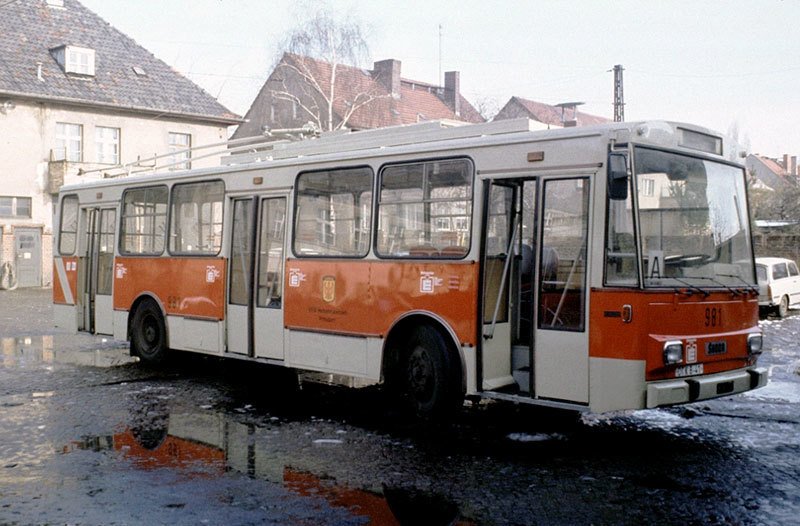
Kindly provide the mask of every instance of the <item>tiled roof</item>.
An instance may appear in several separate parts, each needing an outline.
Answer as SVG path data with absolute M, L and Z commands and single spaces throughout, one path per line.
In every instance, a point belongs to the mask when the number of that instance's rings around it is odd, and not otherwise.
M 169 115 L 224 124 L 236 124 L 241 118 L 232 113 L 207 93 L 75 0 L 64 0 L 64 8 L 49 7 L 45 0 L 18 0 L 0 3 L 0 93 L 12 96 Z M 65 74 L 50 51 L 66 44 L 95 50 L 95 77 L 81 77 Z M 38 77 L 37 63 L 41 63 L 41 81 Z M 135 67 L 146 74 L 136 74 Z
M 526 116 L 531 119 L 539 121 L 548 124 L 559 126 L 563 125 L 562 114 L 562 109 L 563 108 L 514 96 L 509 101 L 500 111 L 495 119 L 512 118 Z M 578 110 L 577 126 L 586 126 L 611 122 L 610 119 L 584 113 Z M 568 119 L 572 119 L 573 114 L 572 110 L 567 109 L 563 115 Z
M 347 102 L 353 102 L 359 93 L 367 93 L 374 97 L 374 101 L 362 107 L 354 112 L 348 121 L 348 127 L 362 129 L 414 123 L 426 120 L 453 119 L 476 123 L 485 121 L 478 112 L 462 96 L 460 101 L 461 107 L 460 116 L 456 114 L 437 93 L 440 88 L 428 84 L 401 78 L 399 97 L 393 97 L 386 86 L 377 79 L 374 72 L 347 65 L 339 65 L 337 69 L 335 111 L 340 117 L 347 112 Z M 323 90 L 329 89 L 331 64 L 307 57 L 286 55 L 286 60 L 301 61 L 311 70 L 315 72 L 315 78 L 319 79 Z
M 388 87 L 377 78 L 376 72 L 347 65 L 339 64 L 336 70 L 334 111 L 341 119 L 359 94 L 367 94 L 372 100 L 352 113 L 347 122 L 347 127 L 355 129 L 367 129 L 413 123 L 429 120 L 451 119 L 473 123 L 485 122 L 483 118 L 467 100 L 460 95 L 460 110 L 459 115 L 444 101 L 443 88 L 407 79 L 401 79 L 399 96 L 392 96 Z M 276 78 L 283 78 L 287 74 L 280 71 L 282 62 L 300 69 L 306 68 L 319 84 L 323 93 L 330 90 L 331 63 L 287 53 L 273 72 L 245 117 L 251 122 L 242 125 L 233 137 L 256 133 L 257 127 L 264 123 L 270 103 L 268 84 Z

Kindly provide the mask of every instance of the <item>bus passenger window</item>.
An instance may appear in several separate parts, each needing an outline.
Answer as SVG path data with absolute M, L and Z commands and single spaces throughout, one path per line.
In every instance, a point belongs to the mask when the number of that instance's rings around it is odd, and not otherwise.
M 167 186 L 155 186 L 153 187 L 133 188 L 125 191 L 123 195 L 123 204 L 121 226 L 120 252 L 133 255 L 159 255 L 163 253 L 165 244 L 168 192 Z
M 174 185 L 172 192 L 172 201 L 170 219 L 170 240 L 169 249 L 171 254 L 178 255 L 217 255 L 221 248 L 223 207 L 224 185 L 222 181 L 208 181 L 208 182 Z
M 390 257 L 461 259 L 469 252 L 472 212 L 472 164 L 466 160 L 444 160 L 386 166 L 381 173 L 378 228 L 376 250 L 379 256 Z
M 301 173 L 297 179 L 297 191 L 293 248 L 296 256 L 330 256 L 365 257 L 369 250 L 371 227 L 373 173 L 371 169 L 365 167 Z

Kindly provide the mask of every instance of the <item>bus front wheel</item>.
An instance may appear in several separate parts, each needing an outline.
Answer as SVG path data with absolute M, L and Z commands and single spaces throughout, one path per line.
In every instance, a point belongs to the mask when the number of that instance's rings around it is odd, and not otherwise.
M 415 328 L 408 341 L 407 352 L 404 365 L 405 373 L 404 377 L 405 397 L 411 409 L 417 416 L 425 418 L 441 416 L 450 416 L 456 413 L 463 403 L 463 393 L 461 387 L 460 363 L 457 355 L 450 347 L 440 332 L 428 325 Z
M 142 302 L 136 310 L 132 321 L 131 344 L 133 354 L 137 355 L 144 362 L 153 364 L 163 362 L 168 350 L 167 345 L 166 328 L 163 316 L 159 307 L 155 301 L 148 299 Z

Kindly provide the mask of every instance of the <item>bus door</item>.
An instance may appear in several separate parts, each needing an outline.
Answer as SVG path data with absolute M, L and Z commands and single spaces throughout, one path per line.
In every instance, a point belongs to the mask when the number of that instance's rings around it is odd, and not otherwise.
M 233 200 L 232 242 L 229 263 L 229 286 L 226 318 L 227 319 L 227 351 L 254 357 L 284 360 L 283 317 L 283 271 L 287 198 L 283 196 L 261 196 Z
M 589 395 L 588 286 L 588 248 L 591 229 L 590 218 L 590 178 L 586 176 L 543 180 L 538 218 L 540 223 L 540 249 L 537 255 L 536 302 L 534 339 L 536 343 L 534 362 L 534 381 L 536 398 L 587 404 Z
M 494 180 L 489 186 L 485 231 L 484 274 L 484 330 L 481 370 L 483 390 L 516 390 L 519 394 L 542 399 L 582 403 L 588 403 L 588 334 L 586 324 L 587 289 L 586 278 L 589 223 L 589 178 L 539 179 Z
M 83 232 L 81 264 L 79 266 L 79 287 L 82 297 L 82 315 L 79 319 L 79 330 L 100 334 L 113 335 L 113 307 L 112 294 L 116 217 L 116 208 L 82 208 L 83 223 L 86 227 Z
M 534 277 L 536 246 L 537 179 L 494 180 L 489 186 L 485 230 L 485 250 L 483 260 L 483 321 L 484 325 L 481 368 L 483 389 L 492 390 L 503 388 L 526 393 L 533 393 L 531 369 L 533 351 Z

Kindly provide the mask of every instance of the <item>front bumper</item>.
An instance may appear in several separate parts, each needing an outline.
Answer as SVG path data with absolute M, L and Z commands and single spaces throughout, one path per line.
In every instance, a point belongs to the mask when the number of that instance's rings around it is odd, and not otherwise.
M 698 401 L 735 394 L 762 387 L 767 385 L 768 369 L 759 367 L 750 368 L 682 379 L 653 382 L 647 385 L 646 407 L 651 408 Z

